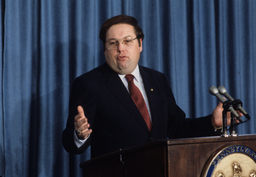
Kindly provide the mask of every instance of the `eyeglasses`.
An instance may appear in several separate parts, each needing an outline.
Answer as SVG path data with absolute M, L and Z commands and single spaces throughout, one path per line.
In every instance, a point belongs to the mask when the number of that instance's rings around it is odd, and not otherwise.
M 111 39 L 107 41 L 106 42 L 108 51 L 109 50 L 116 50 L 118 45 L 121 43 L 122 43 L 122 45 L 126 48 L 132 47 L 134 43 L 134 40 L 138 38 L 137 37 L 133 39 L 131 38 L 133 37 L 125 37 L 127 38 L 123 38 L 121 41 L 120 39 L 120 43 L 117 39 Z

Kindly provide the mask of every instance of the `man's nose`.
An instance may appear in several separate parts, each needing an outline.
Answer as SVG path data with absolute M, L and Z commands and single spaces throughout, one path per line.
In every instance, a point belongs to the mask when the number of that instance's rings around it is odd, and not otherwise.
M 117 46 L 118 51 L 121 51 L 125 49 L 125 45 L 124 47 L 123 42 L 119 42 Z

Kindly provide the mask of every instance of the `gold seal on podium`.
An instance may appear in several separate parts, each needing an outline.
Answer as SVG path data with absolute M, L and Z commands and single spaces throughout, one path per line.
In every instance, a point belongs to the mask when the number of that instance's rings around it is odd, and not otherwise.
M 218 150 L 211 156 L 206 165 L 203 171 L 202 176 L 203 177 L 256 177 L 256 152 L 249 148 L 245 146 L 239 145 L 233 145 L 231 146 L 225 147 Z

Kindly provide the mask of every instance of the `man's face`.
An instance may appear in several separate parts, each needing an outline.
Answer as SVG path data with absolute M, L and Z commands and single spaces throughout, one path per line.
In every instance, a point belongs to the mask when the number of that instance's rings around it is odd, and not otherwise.
M 107 43 L 105 44 L 106 46 L 105 52 L 104 52 L 106 60 L 109 66 L 116 72 L 120 74 L 130 74 L 135 68 L 139 61 L 140 55 L 141 50 L 142 52 L 142 41 L 140 38 L 140 45 L 141 43 L 140 47 L 137 39 L 136 39 L 132 41 L 131 46 L 127 47 L 121 43 L 122 40 L 128 38 L 128 39 L 132 39 L 136 38 L 136 36 L 135 31 L 133 26 L 128 24 L 118 24 L 111 26 L 108 30 L 106 34 L 106 41 L 115 40 L 119 41 L 119 43 L 116 48 L 117 49 L 113 49 L 109 50 L 109 47 Z

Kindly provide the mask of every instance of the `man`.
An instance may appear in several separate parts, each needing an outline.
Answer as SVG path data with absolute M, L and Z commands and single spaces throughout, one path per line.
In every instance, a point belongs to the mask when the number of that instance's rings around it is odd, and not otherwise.
M 71 153 L 83 153 L 90 144 L 92 158 L 122 149 L 141 145 L 158 139 L 195 137 L 216 135 L 215 127 L 221 127 L 222 123 L 222 106 L 220 103 L 215 109 L 212 115 L 205 117 L 194 119 L 185 118 L 184 112 L 177 106 L 171 89 L 164 74 L 154 70 L 138 65 L 140 54 L 143 48 L 143 42 L 144 35 L 135 18 L 123 15 L 119 15 L 109 19 L 103 23 L 100 33 L 100 39 L 103 41 L 106 63 L 83 75 L 75 79 L 71 91 L 69 107 L 69 115 L 67 125 L 63 133 L 63 145 L 66 150 Z M 145 113 L 141 113 L 137 103 L 133 99 L 132 92 L 132 87 L 140 90 L 139 94 L 143 97 L 142 101 Z M 131 74 L 135 77 L 129 81 L 127 74 Z M 134 83 L 136 87 L 129 85 Z M 145 121 L 143 117 L 147 117 Z

